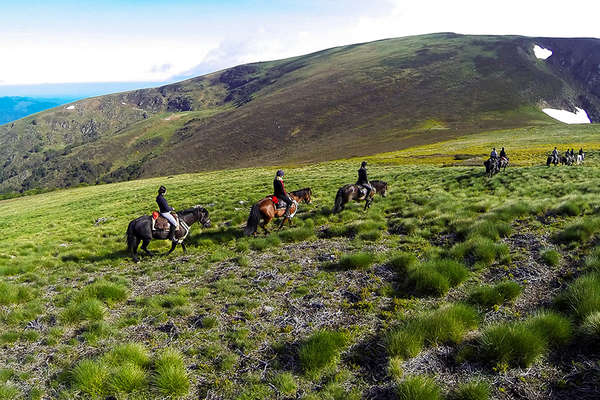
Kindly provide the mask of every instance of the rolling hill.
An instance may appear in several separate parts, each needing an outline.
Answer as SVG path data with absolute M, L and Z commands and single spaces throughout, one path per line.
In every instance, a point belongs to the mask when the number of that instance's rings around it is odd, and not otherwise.
M 541 112 L 542 106 L 566 109 L 584 108 L 593 122 L 600 121 L 600 73 L 597 68 L 600 56 L 600 39 L 535 38 L 515 36 L 467 36 L 450 33 L 440 33 L 344 46 L 289 59 L 243 65 L 166 86 L 91 98 L 39 113 L 0 127 L 0 191 L 5 192 L 119 181 L 178 173 L 266 165 L 305 163 L 371 154 L 438 142 L 474 133 L 531 126 L 546 126 L 558 123 Z M 532 49 L 537 44 L 554 52 L 547 60 L 537 59 Z

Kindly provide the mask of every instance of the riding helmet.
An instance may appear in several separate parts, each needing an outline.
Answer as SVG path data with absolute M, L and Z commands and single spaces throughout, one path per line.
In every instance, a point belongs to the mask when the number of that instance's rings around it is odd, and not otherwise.
M 278 170 L 276 174 L 276 176 L 278 176 L 283 177 L 284 175 L 284 171 L 282 170 Z
M 361 166 L 362 167 L 366 167 L 367 166 L 367 162 L 366 161 L 362 161 Z
M 160 194 L 164 194 L 166 191 L 166 187 L 165 187 L 161 185 L 158 190 L 159 195 Z

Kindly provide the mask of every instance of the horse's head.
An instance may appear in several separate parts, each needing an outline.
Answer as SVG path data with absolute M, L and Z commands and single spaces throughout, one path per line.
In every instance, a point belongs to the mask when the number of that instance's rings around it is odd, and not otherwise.
M 307 204 L 311 204 L 312 202 L 312 190 L 309 188 L 304 188 L 306 189 L 302 189 L 292 192 L 288 193 L 298 202 L 302 201 Z
M 194 211 L 199 222 L 200 223 L 206 228 L 207 228 L 211 227 L 211 223 L 208 211 L 204 208 L 198 205 L 194 206 Z
M 387 183 L 384 183 L 381 189 L 377 189 L 380 193 L 382 197 L 386 197 L 387 195 L 387 191 L 388 187 Z

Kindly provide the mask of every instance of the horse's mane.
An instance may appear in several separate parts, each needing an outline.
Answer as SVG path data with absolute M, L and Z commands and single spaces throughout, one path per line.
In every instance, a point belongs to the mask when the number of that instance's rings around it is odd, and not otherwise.
M 311 188 L 304 188 L 302 189 L 297 190 L 290 192 L 293 194 L 298 197 L 302 197 L 306 195 L 307 193 L 312 196 L 312 192 Z
M 192 213 L 197 209 L 199 208 L 203 210 L 205 209 L 199 205 L 195 205 L 195 206 L 179 211 L 178 213 Z

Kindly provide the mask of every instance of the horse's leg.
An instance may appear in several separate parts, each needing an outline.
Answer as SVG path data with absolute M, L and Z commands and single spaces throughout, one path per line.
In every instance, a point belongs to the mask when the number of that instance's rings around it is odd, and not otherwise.
M 153 253 L 147 249 L 148 244 L 149 244 L 151 239 L 143 239 L 141 248 L 147 255 L 152 256 L 153 256 Z
M 184 242 L 181 243 L 182 249 L 184 254 L 186 254 L 186 247 L 184 243 Z
M 168 251 L 167 255 L 169 255 L 173 252 L 177 245 L 177 242 L 176 241 L 172 241 L 172 245 L 170 250 Z
M 288 217 L 284 217 L 278 228 L 278 231 L 281 230 L 283 226 L 286 221 L 286 220 L 290 219 Z
M 133 261 L 137 263 L 138 261 L 139 263 L 139 259 L 137 255 L 137 249 L 139 245 L 139 240 L 136 235 L 133 240 L 132 240 L 130 249 Z

